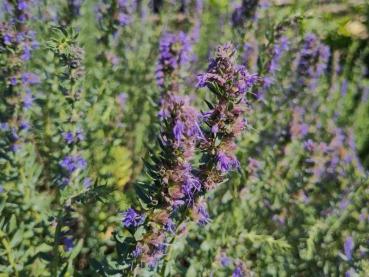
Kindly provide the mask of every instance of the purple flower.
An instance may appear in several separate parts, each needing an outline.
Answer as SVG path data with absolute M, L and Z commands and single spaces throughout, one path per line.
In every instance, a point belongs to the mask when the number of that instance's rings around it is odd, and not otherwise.
M 22 56 L 21 54 L 21 58 L 23 61 L 27 61 L 30 60 L 31 56 L 31 50 L 29 46 L 25 45 L 24 48 Z
M 185 127 L 182 121 L 178 120 L 176 120 L 175 127 L 174 125 L 173 132 L 174 136 L 177 142 L 179 142 L 181 139 L 183 135 Z
M 17 5 L 18 10 L 26 10 L 28 7 L 28 5 L 26 1 L 22 1 L 22 0 L 18 2 L 18 7 Z
M 245 277 L 244 272 L 241 266 L 237 266 L 233 272 L 232 275 L 232 277 L 244 277 L 244 275 Z
M 217 134 L 219 130 L 218 124 L 216 124 L 212 126 L 211 130 L 213 134 Z
M 165 225 L 164 227 L 167 232 L 174 234 L 175 232 L 176 225 L 174 223 L 172 219 L 168 219 L 168 220 Z
M 40 79 L 36 74 L 29 72 L 27 72 L 22 75 L 22 83 L 26 85 L 30 84 L 31 85 L 40 83 Z
M 59 162 L 60 166 L 65 170 L 71 174 L 78 169 L 83 169 L 87 166 L 87 162 L 86 161 L 82 156 L 78 155 L 69 155 L 65 157 L 64 157 L 62 161 Z
M 246 66 L 247 65 L 250 63 L 252 56 L 253 55 L 255 54 L 255 50 L 253 46 L 251 44 L 247 43 L 246 42 L 243 46 L 243 62 Z
M 304 137 L 308 134 L 309 130 L 309 125 L 304 123 L 303 123 L 301 125 L 300 123 L 299 133 L 300 131 L 299 135 L 302 137 Z
M 73 132 L 69 131 L 63 133 L 63 137 L 65 141 L 67 144 L 71 144 L 76 142 L 79 141 L 83 141 L 85 137 L 84 136 L 83 131 L 79 129 L 78 128 L 74 135 Z
M 330 49 L 329 47 L 325 45 L 321 45 L 319 48 L 318 53 L 319 51 L 319 59 L 318 63 L 316 67 L 316 77 L 319 77 L 326 71 L 329 58 L 330 58 Z
M 240 64 L 237 68 L 237 70 L 239 74 L 238 87 L 239 92 L 243 94 L 244 93 L 256 84 L 258 80 L 258 76 L 255 74 L 250 74 L 247 70 L 245 66 L 241 65 Z
M 4 0 L 3 4 L 3 8 L 5 12 L 9 14 L 13 13 L 13 9 L 14 9 L 12 4 L 10 3 L 8 2 L 10 1 Z
M 348 206 L 350 203 L 350 201 L 349 200 L 345 198 L 346 199 L 341 200 L 339 203 L 339 207 L 341 210 L 345 210 Z
M 69 237 L 63 237 L 62 241 L 64 246 L 64 248 L 66 252 L 70 252 L 73 248 L 74 246 L 73 239 Z
M 190 61 L 190 57 L 191 47 L 190 40 L 185 33 L 179 32 L 178 34 L 170 33 L 164 33 L 160 39 L 159 52 L 159 58 L 156 69 L 156 80 L 159 87 L 163 87 L 165 83 L 165 78 L 169 76 L 182 65 L 186 64 Z
M 200 225 L 205 225 L 210 222 L 210 218 L 207 210 L 206 205 L 204 202 L 198 202 L 195 207 L 197 215 L 197 223 Z
M 1 122 L 0 125 L 0 130 L 4 132 L 9 131 L 10 127 L 9 129 L 9 124 L 5 122 Z
M 305 150 L 310 151 L 308 152 L 313 152 L 314 150 L 314 146 L 315 146 L 314 142 L 310 139 L 308 139 L 308 140 L 304 142 L 304 146 Z
M 69 144 L 73 143 L 74 139 L 73 133 L 69 131 L 68 132 L 64 132 L 63 135 L 63 137 L 67 144 Z
M 76 138 L 80 141 L 83 141 L 85 138 L 83 131 L 81 129 L 77 129 L 76 134 L 75 133 Z
M 23 130 L 27 130 L 31 127 L 30 126 L 29 122 L 28 122 L 24 120 L 20 123 L 20 129 Z
M 217 156 L 218 161 L 217 164 L 217 169 L 223 172 L 224 173 L 226 173 L 230 171 L 239 167 L 239 163 L 237 159 L 234 157 L 229 156 L 223 152 L 219 152 Z
M 347 79 L 345 79 L 342 81 L 341 90 L 341 96 L 344 97 L 347 93 L 348 86 L 348 82 Z
M 222 267 L 226 267 L 230 265 L 231 263 L 231 259 L 227 256 L 223 254 L 222 254 L 220 258 L 220 263 Z
M 329 59 L 330 55 L 330 51 L 328 47 L 322 44 L 318 38 L 313 34 L 306 35 L 304 40 L 302 49 L 299 56 L 297 68 L 298 85 L 304 87 L 308 85 L 312 89 L 316 87 L 317 79 L 323 74 L 327 67 L 327 63 Z
M 31 107 L 33 103 L 33 99 L 32 95 L 30 91 L 27 91 L 25 95 L 24 94 L 23 102 L 23 106 L 26 110 L 30 108 L 31 108 Z
M 119 104 L 122 110 L 124 108 L 127 100 L 127 94 L 125 92 L 121 92 L 117 97 L 117 101 Z
M 191 171 L 192 170 L 191 165 L 186 165 L 186 169 L 184 173 L 185 174 L 183 186 L 182 184 L 182 192 L 184 193 L 185 197 L 185 199 L 184 199 L 187 203 L 191 203 L 193 201 L 195 193 L 200 191 L 201 189 L 201 184 L 199 180 L 194 176 L 193 175 Z
M 118 21 L 121 26 L 125 26 L 129 24 L 131 19 L 130 16 L 124 13 L 119 13 L 118 17 Z
M 350 236 L 348 237 L 347 237 L 344 243 L 344 253 L 348 260 L 351 260 L 352 258 L 352 252 L 354 248 L 354 242 L 352 237 Z
M 92 183 L 92 180 L 91 179 L 87 177 L 87 178 L 84 179 L 83 184 L 84 188 L 89 189 L 87 188 L 91 187 Z
M 10 79 L 10 83 L 12 86 L 16 86 L 17 84 L 17 78 L 14 76 L 13 75 Z
M 75 161 L 76 168 L 83 169 L 87 166 L 87 162 L 86 161 L 83 157 L 79 156 L 76 156 Z
M 125 227 L 127 228 L 132 227 L 136 227 L 140 225 L 144 222 L 145 218 L 145 217 L 136 212 L 134 209 L 130 208 L 128 210 L 123 213 L 123 219 L 122 221 Z
M 356 272 L 353 268 L 350 268 L 349 270 L 345 272 L 345 277 L 353 277 L 358 276 Z
M 10 34 L 5 33 L 3 36 L 3 40 L 4 44 L 9 45 L 11 45 L 13 38 Z
M 287 52 L 289 48 L 288 45 L 288 38 L 284 36 L 278 40 L 274 46 L 273 51 L 273 56 L 269 66 L 269 72 L 272 76 L 277 71 L 279 67 L 280 61 L 285 52 Z
M 132 255 L 134 258 L 138 258 L 142 253 L 143 252 L 141 247 L 138 245 L 135 246 L 137 247 L 133 250 Z
M 258 5 L 259 0 L 243 0 L 241 5 L 236 7 L 233 12 L 232 15 L 232 25 L 235 27 L 242 27 L 244 23 L 248 20 L 253 19 L 255 15 L 256 9 Z

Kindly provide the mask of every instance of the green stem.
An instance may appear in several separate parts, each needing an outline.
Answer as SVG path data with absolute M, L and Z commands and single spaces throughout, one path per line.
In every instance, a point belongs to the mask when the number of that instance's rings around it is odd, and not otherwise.
M 60 260 L 58 248 L 59 248 L 60 236 L 60 234 L 62 226 L 61 222 L 62 216 L 62 210 L 60 210 L 57 217 L 57 223 L 55 232 L 54 236 L 53 255 L 53 260 L 51 266 L 51 276 L 57 276 L 58 272 L 58 268 Z
M 174 241 L 176 237 L 176 235 L 174 235 L 172 239 L 170 241 L 168 245 L 168 252 L 167 250 L 168 255 L 164 258 L 163 264 L 160 274 L 160 276 L 164 277 L 165 276 L 166 264 L 167 263 L 169 254 L 171 250 L 170 246 L 171 246 Z M 177 230 L 179 226 L 184 222 L 186 213 L 183 213 L 179 222 L 178 225 Z

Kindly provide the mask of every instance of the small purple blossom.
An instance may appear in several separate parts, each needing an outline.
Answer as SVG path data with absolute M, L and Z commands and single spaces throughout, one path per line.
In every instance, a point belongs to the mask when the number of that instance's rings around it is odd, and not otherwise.
M 314 150 L 315 142 L 310 139 L 309 139 L 304 142 L 304 146 L 305 150 L 310 151 L 308 152 L 313 152 Z
M 217 134 L 219 130 L 218 124 L 214 124 L 211 129 L 211 130 L 213 134 Z
M 173 132 L 174 136 L 178 143 L 180 141 L 183 135 L 185 127 L 182 121 L 178 120 L 176 120 L 175 127 L 174 125 Z
M 63 237 L 62 241 L 64 246 L 65 251 L 68 252 L 69 252 L 73 249 L 74 245 L 73 239 L 69 237 Z
M 243 270 L 241 266 L 237 266 L 233 272 L 232 275 L 232 277 L 244 277 L 245 275 Z
M 24 120 L 22 122 L 21 120 L 20 127 L 21 130 L 26 130 L 27 131 L 30 127 L 30 126 L 29 122 L 28 122 Z
M 231 259 L 227 256 L 223 254 L 222 254 L 220 258 L 220 264 L 222 267 L 226 267 L 230 265 L 231 263 Z
M 219 152 L 217 156 L 218 161 L 217 164 L 217 169 L 224 173 L 226 173 L 239 167 L 239 163 L 237 159 L 228 155 L 223 152 Z
M 0 130 L 4 132 L 9 131 L 10 127 L 9 129 L 9 124 L 6 122 L 1 122 L 0 125 Z
M 172 219 L 168 219 L 168 221 L 166 222 L 164 227 L 167 232 L 174 234 L 175 232 L 176 225 L 175 224 Z
M 341 90 L 341 95 L 342 97 L 346 96 L 348 88 L 348 83 L 347 79 L 345 79 L 342 81 Z
M 66 143 L 69 144 L 73 143 L 74 139 L 73 133 L 69 131 L 68 132 L 64 132 L 63 135 L 63 137 Z
M 40 83 L 40 79 L 36 74 L 29 72 L 27 72 L 22 75 L 22 83 L 26 85 L 31 85 Z
M 181 66 L 188 63 L 191 60 L 190 55 L 191 49 L 191 45 L 189 37 L 183 32 L 179 32 L 178 34 L 170 33 L 164 33 L 161 38 L 159 48 L 159 58 L 156 69 L 156 80 L 159 87 L 163 87 L 165 83 L 165 78 L 171 74 Z
M 269 66 L 269 73 L 272 75 L 279 69 L 280 61 L 283 55 L 288 51 L 289 47 L 289 42 L 287 37 L 283 36 L 278 40 L 274 46 L 273 50 L 273 54 L 272 59 Z
M 350 202 L 349 200 L 345 198 L 346 199 L 341 200 L 339 203 L 339 208 L 342 210 L 344 210 L 349 206 Z
M 252 57 L 255 53 L 255 50 L 253 45 L 249 43 L 245 43 L 243 46 L 243 63 L 247 66 L 250 62 L 252 58 Z
M 76 140 L 83 141 L 85 138 L 84 134 L 82 130 L 78 128 L 76 132 L 75 137 L 78 139 Z
M 349 270 L 345 272 L 345 277 L 353 277 L 358 276 L 356 272 L 353 268 L 350 268 Z
M 137 247 L 133 250 L 132 255 L 134 258 L 138 258 L 142 253 L 142 248 L 138 245 L 135 246 Z
M 24 46 L 23 54 L 21 56 L 22 61 L 26 61 L 30 60 L 31 56 L 31 50 L 29 46 L 27 45 Z
M 3 41 L 5 45 L 11 45 L 13 38 L 10 34 L 5 33 L 3 36 Z
M 136 212 L 134 209 L 130 208 L 128 210 L 123 213 L 123 219 L 122 221 L 125 227 L 127 228 L 132 227 L 136 227 L 140 225 L 144 222 L 145 218 L 145 217 Z
M 198 203 L 195 206 L 197 217 L 197 223 L 200 225 L 205 225 L 210 222 L 210 218 L 207 210 L 205 202 L 202 202 L 202 201 Z
M 87 177 L 87 179 L 86 177 L 83 181 L 83 185 L 85 189 L 86 189 L 90 188 L 92 184 L 92 180 L 91 179 Z
M 344 253 L 348 260 L 351 260 L 352 258 L 352 254 L 354 247 L 354 242 L 352 237 L 350 236 L 348 237 L 347 237 L 344 243 Z
M 27 9 L 28 7 L 28 5 L 26 1 L 21 1 L 23 0 L 19 1 L 17 6 L 18 10 L 21 10 L 22 11 Z
M 239 74 L 239 78 L 237 86 L 238 88 L 239 93 L 243 94 L 246 92 L 257 83 L 258 79 L 258 76 L 255 74 L 250 74 L 244 65 L 239 65 L 237 68 L 237 70 Z
M 71 174 L 78 169 L 83 169 L 87 166 L 87 162 L 86 161 L 82 156 L 78 155 L 69 155 L 65 157 L 64 157 L 62 161 L 59 162 L 60 166 Z
M 31 108 L 31 107 L 33 103 L 33 97 L 30 91 L 27 91 L 23 98 L 23 106 L 26 110 L 30 108 Z
M 129 24 L 131 20 L 130 16 L 124 13 L 119 13 L 118 17 L 118 21 L 121 26 L 125 26 Z
M 184 184 L 182 186 L 182 190 L 185 196 L 185 200 L 187 203 L 191 203 L 193 201 L 195 193 L 200 191 L 201 189 L 201 184 L 199 180 L 195 177 L 194 177 L 190 171 L 190 169 L 188 169 L 186 173 Z
M 10 83 L 12 86 L 16 86 L 18 82 L 16 77 L 14 76 L 13 75 L 10 79 Z
M 121 92 L 117 97 L 117 101 L 121 109 L 123 109 L 125 106 L 127 99 L 127 94 L 125 92 Z

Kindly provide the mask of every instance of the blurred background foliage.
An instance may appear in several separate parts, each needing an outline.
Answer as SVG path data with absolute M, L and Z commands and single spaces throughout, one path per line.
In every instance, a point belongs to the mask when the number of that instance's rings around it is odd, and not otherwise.
M 263 89 L 263 98 L 251 96 L 253 110 L 248 119 L 250 128 L 239 143 L 240 170 L 232 174 L 228 181 L 207 196 L 211 222 L 205 227 L 189 222 L 185 232 L 171 245 L 166 257 L 165 276 L 231 276 L 234 269 L 241 266 L 246 276 L 369 276 L 369 237 L 368 182 L 367 171 L 369 167 L 369 4 L 360 0 L 322 1 L 283 0 L 242 2 L 254 4 L 235 24 L 234 11 L 242 1 L 215 0 L 193 1 L 125 1 L 125 10 L 119 10 L 118 1 L 92 0 L 3 0 L 1 4 L 17 7 L 22 1 L 28 4 L 29 16 L 25 25 L 36 33 L 37 44 L 29 60 L 13 66 L 13 53 L 4 42 L 0 45 L 0 63 L 3 68 L 0 87 L 3 99 L 0 106 L 0 121 L 5 124 L 9 116 L 8 105 L 20 108 L 21 102 L 8 95 L 9 86 L 7 72 L 34 72 L 40 79 L 28 89 L 32 92 L 32 106 L 19 114 L 28 121 L 29 129 L 20 129 L 16 142 L 9 141 L 5 128 L 1 128 L 0 177 L 0 276 L 93 276 L 108 275 L 121 276 L 118 262 L 121 249 L 114 237 L 115 232 L 122 232 L 121 212 L 137 202 L 134 188 L 136 183 L 147 178 L 143 170 L 143 162 L 157 147 L 156 138 L 159 128 L 157 116 L 160 91 L 154 79 L 161 35 L 168 31 L 198 32 L 198 38 L 193 45 L 193 59 L 181 76 L 182 88 L 185 93 L 194 97 L 199 109 L 204 109 L 204 99 L 211 97 L 205 91 L 196 89 L 196 75 L 204 71 L 217 45 L 231 41 L 237 46 L 239 62 L 246 65 L 252 72 L 268 78 L 268 67 L 273 55 L 273 47 L 282 35 L 288 38 L 289 46 L 272 78 L 274 83 Z M 313 32 L 330 50 L 326 72 L 317 79 L 315 86 L 294 86 L 298 76 L 296 65 L 305 36 Z M 79 154 L 86 163 L 69 175 L 61 165 L 66 156 Z M 293 126 L 302 122 L 308 126 L 305 136 L 294 135 Z M 65 139 L 66 131 L 84 136 L 70 144 Z M 344 250 L 348 236 L 354 239 L 353 251 Z M 5 7 L 0 14 L 2 22 L 12 21 Z M 24 88 L 17 87 L 14 93 L 20 100 Z M 309 150 L 306 145 L 308 139 L 315 143 L 315 150 Z M 148 271 L 141 276 L 161 276 L 154 272 Z M 10 125 L 16 127 L 21 123 L 12 120 Z M 3 41 L 5 33 L 3 27 L 0 34 Z M 197 11 L 200 1 L 203 7 Z M 324 147 L 331 149 L 325 154 Z

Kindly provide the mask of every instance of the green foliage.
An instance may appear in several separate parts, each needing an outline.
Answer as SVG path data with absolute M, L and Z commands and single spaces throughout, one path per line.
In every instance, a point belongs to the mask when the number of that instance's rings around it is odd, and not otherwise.
M 96 0 L 74 1 L 26 1 L 27 9 L 17 7 L 22 1 L 2 1 L 13 7 L 0 13 L 0 276 L 203 276 L 231 276 L 234 270 L 241 266 L 246 276 L 343 276 L 347 271 L 353 276 L 369 276 L 369 230 L 368 185 L 369 149 L 368 4 L 364 1 L 259 1 L 255 16 L 244 21 L 239 27 L 232 23 L 233 10 L 244 1 L 203 0 L 204 10 L 197 10 L 195 1 L 165 1 L 158 14 L 152 11 L 153 1 L 115 1 Z M 249 94 L 250 109 L 247 132 L 238 142 L 240 169 L 227 177 L 217 189 L 206 194 L 211 221 L 205 226 L 199 226 L 190 220 L 187 210 L 183 214 L 183 229 L 168 242 L 166 255 L 159 263 L 157 272 L 146 265 L 143 271 L 133 272 L 131 266 L 133 244 L 147 234 L 140 228 L 133 234 L 122 226 L 121 212 L 132 206 L 140 206 L 144 212 L 160 206 L 152 200 L 163 192 L 156 187 L 143 184 L 159 182 L 161 159 L 170 160 L 174 156 L 157 137 L 160 127 L 158 118 L 160 91 L 156 81 L 160 37 L 166 32 L 181 32 L 195 37 L 196 26 L 200 26 L 198 38 L 191 40 L 191 61 L 178 78 L 181 93 L 194 97 L 193 103 L 202 112 L 213 108 L 213 96 L 196 88 L 196 75 L 204 71 L 217 45 L 232 41 L 239 50 L 238 63 L 261 76 L 260 89 Z M 300 77 L 297 68 L 307 33 L 316 33 L 319 43 L 328 45 L 331 51 L 326 70 L 312 86 L 296 86 Z M 270 76 L 270 66 L 276 43 L 285 36 L 289 43 L 288 51 L 282 55 L 276 72 Z M 68 156 L 80 158 L 77 168 L 69 171 L 62 163 Z M 347 237 L 352 237 L 354 243 L 351 259 L 344 247 Z M 293 128 L 300 124 L 308 125 L 306 135 L 302 136 Z M 24 73 L 37 74 L 34 84 L 26 84 Z M 27 93 L 32 95 L 32 106 L 24 107 Z M 309 150 L 306 145 L 309 139 L 315 144 L 315 150 Z M 26 46 L 31 48 L 30 59 L 24 58 Z M 65 137 L 69 131 L 73 136 L 73 142 L 68 142 Z M 248 44 L 254 51 L 248 55 L 244 50 Z M 126 2 L 133 7 L 121 8 L 119 2 Z M 128 16 L 128 23 L 120 23 L 124 15 Z M 230 260 L 226 266 L 221 261 L 225 256 Z M 219 94 L 219 89 L 214 86 L 213 93 Z M 7 42 L 6 34 L 14 38 Z M 34 39 L 29 31 L 36 31 Z M 272 79 L 270 86 L 262 86 Z M 194 163 L 200 163 L 198 154 Z

